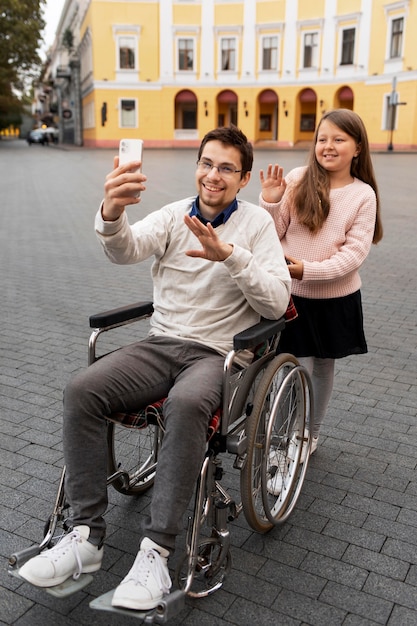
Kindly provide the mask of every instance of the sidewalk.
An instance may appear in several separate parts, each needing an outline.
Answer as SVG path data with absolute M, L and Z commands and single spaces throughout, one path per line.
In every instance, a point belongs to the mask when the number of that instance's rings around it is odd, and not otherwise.
M 289 521 L 264 536 L 252 532 L 241 515 L 231 526 L 233 569 L 223 588 L 205 600 L 187 600 L 185 610 L 168 624 L 175 626 L 275 625 L 286 626 L 413 626 L 417 625 L 417 260 L 417 155 L 390 153 L 373 155 L 381 193 L 385 238 L 373 249 L 362 271 L 364 308 L 369 354 L 341 360 L 338 364 L 334 395 L 316 454 L 312 457 L 302 495 Z M 0 280 L 2 288 L 0 338 L 0 549 L 4 567 L 0 568 L 0 626 L 70 626 L 74 625 L 133 626 L 141 621 L 89 609 L 89 601 L 114 587 L 129 569 L 137 550 L 141 521 L 150 497 L 132 499 L 111 490 L 104 564 L 91 585 L 63 602 L 8 575 L 7 556 L 38 541 L 52 508 L 62 460 L 61 425 L 62 390 L 69 377 L 87 363 L 88 315 L 151 296 L 149 264 L 131 267 L 112 266 L 105 258 L 93 234 L 93 218 L 101 199 L 105 174 L 112 168 L 112 150 L 54 149 L 17 142 L 0 142 L 2 182 L 0 189 Z M 141 205 L 128 210 L 132 221 L 172 200 L 194 194 L 195 151 L 148 150 L 144 156 L 148 181 Z M 259 191 L 257 171 L 272 161 L 270 151 L 256 151 L 253 178 L 243 196 L 255 202 Z M 301 152 L 281 152 L 273 157 L 288 169 L 305 162 Z

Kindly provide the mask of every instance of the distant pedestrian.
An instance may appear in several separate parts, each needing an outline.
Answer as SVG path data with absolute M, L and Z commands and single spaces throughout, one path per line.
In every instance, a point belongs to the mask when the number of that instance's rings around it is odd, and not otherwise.
M 340 109 L 326 112 L 317 127 L 307 166 L 295 168 L 284 179 L 282 166 L 269 164 L 265 174 L 260 170 L 261 190 L 260 203 L 273 217 L 287 259 L 292 280 L 292 295 L 299 317 L 289 324 L 281 336 L 280 349 L 295 355 L 312 376 L 315 401 L 315 414 L 311 452 L 316 451 L 320 428 L 323 423 L 333 388 L 335 359 L 368 352 L 364 334 L 359 269 L 369 253 L 371 244 L 380 242 L 383 233 L 380 215 L 380 204 L 366 130 L 360 117 L 351 110 Z M 278 484 L 274 491 L 281 490 Z

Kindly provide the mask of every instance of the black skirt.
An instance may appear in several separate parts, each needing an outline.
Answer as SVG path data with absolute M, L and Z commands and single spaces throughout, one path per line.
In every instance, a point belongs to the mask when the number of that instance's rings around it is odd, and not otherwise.
M 338 298 L 322 299 L 310 299 L 293 295 L 293 299 L 299 315 L 295 320 L 288 322 L 281 335 L 279 346 L 280 352 L 288 352 L 297 357 L 313 356 L 320 358 L 331 358 L 335 359 L 354 354 L 362 354 L 367 352 L 367 346 L 364 334 L 361 294 L 359 290 L 351 295 Z

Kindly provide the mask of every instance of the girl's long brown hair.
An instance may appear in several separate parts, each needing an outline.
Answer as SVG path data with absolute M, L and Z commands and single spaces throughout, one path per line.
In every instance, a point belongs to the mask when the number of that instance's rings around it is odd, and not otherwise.
M 330 183 L 328 173 L 317 161 L 315 154 L 315 148 L 321 123 L 327 120 L 352 137 L 360 149 L 358 156 L 353 158 L 350 171 L 351 175 L 370 185 L 375 191 L 377 206 L 373 243 L 377 243 L 382 239 L 383 231 L 380 214 L 380 199 L 370 152 L 367 134 L 363 121 L 356 113 L 348 109 L 335 109 L 324 114 L 316 129 L 305 173 L 296 188 L 292 190 L 293 201 L 299 221 L 308 227 L 311 232 L 316 232 L 321 228 L 327 217 L 330 209 Z

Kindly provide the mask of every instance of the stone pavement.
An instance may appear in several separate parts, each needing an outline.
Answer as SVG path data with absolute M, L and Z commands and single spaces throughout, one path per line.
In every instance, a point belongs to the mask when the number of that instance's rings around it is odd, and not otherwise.
M 353 626 L 377 624 L 392 626 L 417 625 L 417 241 L 417 156 L 394 153 L 374 154 L 382 200 L 385 238 L 371 253 L 362 271 L 364 307 L 369 353 L 338 362 L 334 394 L 317 453 L 313 457 L 298 505 L 287 523 L 264 536 L 252 532 L 242 516 L 232 524 L 233 569 L 222 590 L 207 599 L 188 601 L 181 615 L 169 622 L 174 625 L 282 625 Z M 61 392 L 68 378 L 86 364 L 89 314 L 151 296 L 148 264 L 132 267 L 112 266 L 104 257 L 93 234 L 93 218 L 101 198 L 103 180 L 112 163 L 113 151 L 28 146 L 22 141 L 0 141 L 0 279 L 1 283 L 0 366 L 0 552 L 3 564 L 0 570 L 0 623 L 20 626 L 93 625 L 133 625 L 140 621 L 90 610 L 90 599 L 114 587 L 129 568 L 136 553 L 143 509 L 150 503 L 148 495 L 138 499 L 122 497 L 111 490 L 104 565 L 90 586 L 67 600 L 59 600 L 7 575 L 7 559 L 10 553 L 40 540 L 45 520 L 51 512 L 62 460 L 61 439 Z M 141 206 L 128 210 L 133 220 L 171 200 L 193 194 L 195 150 L 145 150 L 145 169 L 150 181 Z M 257 170 L 272 160 L 272 152 L 256 151 L 253 181 L 243 195 L 256 202 L 258 191 Z M 287 152 L 276 155 L 287 170 L 305 162 L 305 152 Z

